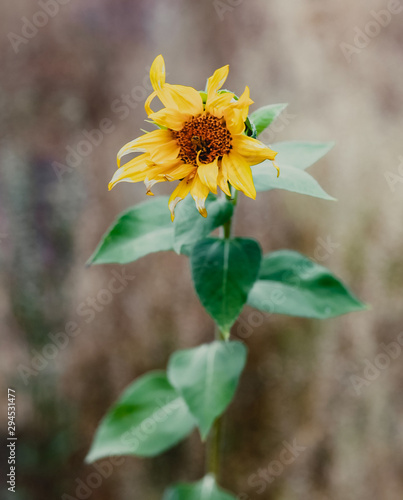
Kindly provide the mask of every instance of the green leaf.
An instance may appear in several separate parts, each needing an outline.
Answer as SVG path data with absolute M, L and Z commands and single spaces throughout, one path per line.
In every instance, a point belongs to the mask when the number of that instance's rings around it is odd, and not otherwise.
M 241 311 L 247 299 L 248 294 L 258 275 L 261 257 L 261 251 L 259 245 L 255 240 L 238 238 L 225 240 L 214 238 L 207 238 L 200 241 L 194 246 L 190 259 L 192 272 L 195 288 L 202 304 L 217 323 L 224 336 L 229 336 L 230 329 Z
M 88 264 L 118 263 L 123 264 L 134 261 L 150 253 L 169 250 L 173 250 L 173 225 L 171 221 L 167 197 L 156 197 L 133 207 L 120 215 L 103 237 L 93 255 L 89 259 Z
M 264 106 L 253 112 L 250 117 L 256 128 L 257 135 L 264 131 L 281 113 L 288 105 L 287 103 L 281 103 L 279 104 L 275 104 Z
M 277 178 L 277 172 L 270 161 L 266 160 L 260 164 L 252 167 L 252 173 L 255 186 L 257 191 L 268 191 L 274 189 L 281 189 L 314 197 L 330 200 L 336 199 L 326 193 L 315 179 L 305 171 L 292 166 L 282 165 L 276 161 L 280 168 L 280 176 Z
M 334 145 L 334 142 L 325 142 L 323 143 L 319 142 L 297 141 L 285 141 L 272 144 L 270 147 L 279 154 L 276 157 L 276 162 L 281 168 L 281 165 L 289 165 L 304 170 L 315 163 L 332 149 Z
M 163 500 L 236 500 L 235 496 L 218 487 L 213 476 L 211 475 L 206 475 L 201 481 L 194 483 L 181 483 L 167 489 L 164 494 Z
M 289 142 L 281 142 L 271 145 L 272 149 L 277 152 L 276 161 L 280 169 L 280 176 L 277 178 L 277 172 L 273 167 L 271 162 L 267 160 L 251 168 L 255 185 L 257 191 L 267 191 L 273 189 L 282 189 L 319 198 L 330 200 L 334 200 L 334 198 L 327 194 L 313 177 L 304 170 L 314 163 L 327 153 L 335 144 L 330 142 L 324 143 L 288 141 Z
M 153 372 L 143 376 L 130 385 L 124 392 L 118 401 L 108 412 L 101 422 L 97 430 L 90 450 L 85 461 L 90 463 L 107 456 L 121 455 L 154 456 L 173 446 L 186 437 L 195 427 L 195 419 L 190 413 L 183 399 L 170 384 L 164 372 Z
M 248 305 L 267 312 L 302 317 L 324 319 L 342 315 L 350 312 L 362 310 L 368 308 L 360 302 L 348 288 L 326 268 L 314 262 L 297 252 L 286 250 L 280 250 L 264 256 L 262 260 L 260 275 L 249 294 Z
M 246 361 L 246 348 L 241 342 L 235 341 L 228 342 L 217 341 L 194 348 L 175 352 L 170 359 L 167 372 L 169 381 L 182 396 L 187 404 L 191 412 L 198 422 L 202 439 L 206 438 L 215 419 L 224 412 L 234 396 L 240 376 Z
M 194 201 L 191 196 L 186 197 L 184 201 L 179 204 L 176 209 L 176 215 L 174 223 L 174 250 L 178 253 L 189 255 L 192 247 L 197 241 L 209 235 L 213 230 L 222 225 L 231 218 L 233 211 L 233 204 L 225 198 L 218 198 L 210 193 L 206 201 L 206 207 L 208 214 L 207 218 L 202 217 L 197 209 Z

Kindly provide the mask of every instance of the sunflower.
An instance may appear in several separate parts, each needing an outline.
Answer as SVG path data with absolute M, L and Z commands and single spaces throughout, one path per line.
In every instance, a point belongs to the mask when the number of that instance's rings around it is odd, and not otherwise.
M 180 181 L 172 193 L 168 203 L 173 221 L 175 205 L 190 193 L 201 215 L 207 217 L 205 201 L 210 191 L 216 194 L 218 186 L 227 196 L 232 196 L 229 184 L 249 197 L 255 199 L 256 193 L 250 167 L 267 159 L 273 161 L 276 153 L 261 142 L 245 134 L 245 125 L 251 100 L 248 86 L 238 99 L 234 93 L 220 90 L 227 78 L 229 69 L 228 65 L 216 70 L 208 80 L 206 92 L 200 92 L 191 87 L 165 83 L 165 66 L 163 57 L 159 54 L 153 62 L 150 72 L 150 78 L 154 91 L 146 100 L 145 109 L 150 120 L 160 128 L 141 136 L 122 147 L 117 156 L 118 169 L 109 184 L 109 189 L 119 182 L 135 182 L 144 181 L 148 194 L 152 195 L 151 189 L 155 183 L 167 181 Z M 150 106 L 155 97 L 158 97 L 164 106 L 160 111 L 153 112 Z M 142 153 L 121 166 L 120 161 L 124 155 L 137 152 Z

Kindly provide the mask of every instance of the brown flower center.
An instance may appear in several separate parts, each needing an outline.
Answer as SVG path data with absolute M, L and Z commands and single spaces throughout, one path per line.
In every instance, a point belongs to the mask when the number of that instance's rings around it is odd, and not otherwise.
M 211 115 L 201 115 L 192 118 L 186 122 L 183 128 L 179 131 L 172 131 L 175 139 L 180 147 L 179 157 L 187 164 L 192 164 L 197 166 L 197 155 L 200 164 L 208 164 L 214 161 L 217 157 L 221 157 L 226 154 L 231 150 L 231 135 L 225 125 L 224 120 Z

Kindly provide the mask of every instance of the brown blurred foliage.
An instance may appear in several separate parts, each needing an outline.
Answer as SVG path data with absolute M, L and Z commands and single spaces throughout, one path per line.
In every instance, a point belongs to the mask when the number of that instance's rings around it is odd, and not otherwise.
M 385 0 L 357 2 L 254 0 L 192 1 L 64 0 L 47 19 L 39 2 L 18 1 L 1 4 L 0 68 L 0 223 L 1 407 L 1 438 L 6 438 L 6 387 L 16 387 L 18 404 L 17 491 L 14 500 L 73 497 L 80 481 L 86 483 L 95 469 L 82 463 L 98 421 L 127 384 L 150 369 L 164 368 L 172 351 L 212 340 L 213 325 L 193 292 L 187 260 L 172 253 L 151 255 L 124 268 L 134 279 L 101 310 L 83 316 L 82 304 L 106 287 L 113 271 L 121 272 L 120 266 L 83 267 L 99 239 L 120 211 L 146 198 L 143 185 L 121 184 L 108 194 L 106 185 L 114 171 L 116 153 L 123 144 L 137 136 L 145 118 L 143 103 L 148 92 L 148 69 L 155 55 L 164 53 L 169 81 L 203 88 L 207 77 L 219 66 L 230 63 L 228 87 L 239 93 L 248 84 L 256 106 L 287 101 L 291 104 L 276 128 L 265 135 L 268 142 L 291 139 L 337 141 L 333 151 L 310 170 L 338 204 L 278 191 L 260 194 L 256 202 L 241 197 L 235 233 L 259 238 L 265 251 L 288 247 L 312 256 L 319 251 L 324 264 L 345 280 L 372 310 L 322 322 L 266 315 L 261 321 L 247 307 L 233 333 L 243 338 L 249 349 L 248 364 L 234 403 L 230 406 L 223 461 L 223 485 L 240 495 L 240 499 L 313 500 L 401 500 L 403 488 L 403 356 L 399 356 L 357 392 L 352 376 L 363 376 L 364 368 L 402 331 L 403 161 L 402 141 L 403 115 L 403 12 L 392 13 L 390 21 L 376 27 L 374 13 L 390 8 Z M 196 433 L 184 443 L 155 459 L 129 458 L 90 493 L 91 499 L 159 499 L 170 481 L 198 479 L 203 474 L 204 450 Z M 295 440 L 306 450 L 259 494 L 252 477 L 279 457 L 284 443 Z M 33 375 L 24 371 L 51 341 L 50 336 L 64 331 L 75 321 L 80 331 Z M 63 170 L 69 148 L 77 150 L 86 133 L 99 128 L 109 118 L 109 131 L 69 169 Z M 328 253 L 322 244 L 329 238 L 335 244 Z M 45 25 L 30 32 L 26 21 Z M 344 43 L 356 48 L 347 57 Z M 172 186 L 162 186 L 156 191 L 167 194 Z M 24 29 L 33 36 L 18 39 Z M 4 456 L 0 469 L 7 470 Z

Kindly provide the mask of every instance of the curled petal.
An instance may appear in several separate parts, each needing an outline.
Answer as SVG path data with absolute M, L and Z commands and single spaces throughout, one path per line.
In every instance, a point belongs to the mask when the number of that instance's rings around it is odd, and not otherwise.
M 151 66 L 150 73 L 150 80 L 153 87 L 155 91 L 162 89 L 165 84 L 165 63 L 162 55 L 160 53 L 154 60 Z
M 166 73 L 164 60 L 161 54 L 154 60 L 150 70 L 150 78 L 154 91 L 147 99 L 145 103 L 145 109 L 148 115 L 152 114 L 151 102 L 157 95 L 165 107 L 171 108 L 192 115 L 196 115 L 202 113 L 203 109 L 203 104 L 202 99 L 198 91 L 191 87 L 187 86 L 167 84 L 165 80 Z
M 207 87 L 207 93 L 206 110 L 208 109 L 211 100 L 215 97 L 216 93 L 222 86 L 225 82 L 227 78 L 229 70 L 229 66 L 227 65 L 216 70 L 212 76 L 208 78 Z
M 166 74 L 165 67 L 165 63 L 162 55 L 158 55 L 154 60 L 151 66 L 150 73 L 150 80 L 154 91 L 147 99 L 145 103 L 145 108 L 147 115 L 150 115 L 152 112 L 150 105 L 152 101 L 157 95 L 161 98 L 161 93 L 165 85 L 165 78 Z
M 158 96 L 162 103 L 167 107 L 171 107 L 175 108 L 176 106 L 171 96 L 171 93 L 167 91 L 167 86 L 165 82 L 166 71 L 165 70 L 165 63 L 161 54 L 154 59 L 150 71 L 150 80 L 154 91 L 147 99 L 145 103 L 145 110 L 149 116 L 152 112 L 150 105 L 154 97 Z
M 180 160 L 174 160 L 162 164 L 156 165 L 153 164 L 147 171 L 147 175 L 144 181 L 147 191 L 146 195 L 153 195 L 151 189 L 156 183 L 174 180 L 166 174 L 169 172 L 175 172 L 182 164 Z
M 171 132 L 163 130 L 156 130 L 139 137 L 123 146 L 120 150 L 117 155 L 117 163 L 120 168 L 120 161 L 123 156 L 129 153 L 138 152 L 142 152 L 149 151 L 162 145 L 170 141 L 172 141 L 173 137 Z
M 205 201 L 209 193 L 209 189 L 200 179 L 198 175 L 196 175 L 192 183 L 191 188 L 191 194 L 196 204 L 196 206 L 199 212 L 203 217 L 207 217 L 207 211 L 205 207 Z
M 241 110 L 241 114 L 243 119 L 243 121 L 245 121 L 248 115 L 249 107 L 254 101 L 250 99 L 250 91 L 248 86 L 246 86 L 244 91 L 237 101 L 236 101 L 231 105 L 233 109 L 237 109 Z
M 277 164 L 273 161 L 272 162 L 274 167 L 276 168 L 277 172 L 277 178 L 279 177 L 280 173 L 280 169 Z
M 169 199 L 168 204 L 169 209 L 171 213 L 171 220 L 173 221 L 175 216 L 174 211 L 177 204 L 179 202 L 187 196 L 190 190 L 193 181 L 191 178 L 191 174 L 181 181 L 172 193 Z
M 143 154 L 128 162 L 122 167 L 117 169 L 111 180 L 108 185 L 108 189 L 110 190 L 118 183 L 123 181 L 126 182 L 136 182 L 143 181 L 146 177 L 151 165 L 153 165 L 148 154 Z
M 145 110 L 147 114 L 148 115 L 149 115 L 153 112 L 150 106 L 153 99 L 157 96 L 157 92 L 155 91 L 146 99 L 145 104 Z
M 223 111 L 224 119 L 225 117 L 227 127 L 231 134 L 241 134 L 245 129 L 245 121 L 248 115 L 249 107 L 253 102 L 249 96 L 249 89 L 247 86 L 245 90 L 238 100 L 231 102 Z

